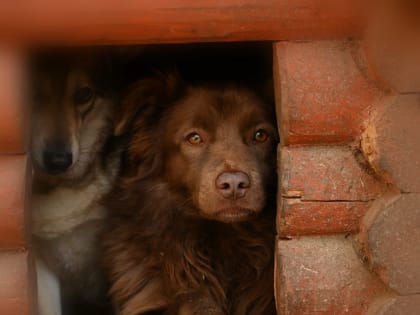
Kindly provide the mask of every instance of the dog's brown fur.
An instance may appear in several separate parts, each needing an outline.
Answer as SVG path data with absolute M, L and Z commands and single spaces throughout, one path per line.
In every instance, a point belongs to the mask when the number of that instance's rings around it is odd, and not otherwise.
M 158 314 L 203 315 L 266 315 L 275 314 L 273 291 L 274 198 L 275 186 L 275 147 L 277 140 L 273 109 L 248 89 L 231 85 L 217 86 L 206 85 L 186 86 L 173 76 L 162 79 L 139 81 L 125 101 L 128 120 L 136 112 L 134 135 L 128 149 L 128 162 L 135 169 L 128 172 L 107 202 L 110 213 L 110 226 L 104 241 L 104 260 L 112 285 L 110 293 L 120 315 Z M 249 174 L 251 186 L 244 197 L 234 200 L 221 197 L 214 184 L 218 174 L 227 171 L 240 171 Z M 190 131 L 199 133 L 204 143 L 188 144 Z M 268 137 L 265 141 L 257 142 L 252 136 L 262 128 Z

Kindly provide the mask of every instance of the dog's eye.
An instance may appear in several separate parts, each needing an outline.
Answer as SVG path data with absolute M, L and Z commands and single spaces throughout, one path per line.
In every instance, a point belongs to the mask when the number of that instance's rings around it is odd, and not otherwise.
M 73 96 L 74 102 L 77 104 L 84 104 L 90 101 L 92 98 L 94 94 L 93 90 L 89 87 L 85 86 L 85 87 L 78 88 L 75 92 Z
M 264 130 L 261 129 L 257 130 L 254 136 L 254 140 L 258 142 L 262 143 L 267 141 L 269 137 L 267 132 Z
M 202 143 L 203 141 L 201 137 L 198 133 L 194 132 L 191 132 L 186 138 L 189 143 L 193 145 L 198 145 Z

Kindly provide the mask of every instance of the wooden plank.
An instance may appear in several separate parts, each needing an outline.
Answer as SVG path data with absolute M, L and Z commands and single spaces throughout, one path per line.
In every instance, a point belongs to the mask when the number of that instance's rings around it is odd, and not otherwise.
M 33 277 L 33 269 L 27 252 L 0 252 L 0 314 L 15 315 L 24 315 L 35 314 L 32 296 L 33 288 L 30 281 Z
M 379 181 L 360 163 L 351 148 L 347 146 L 309 146 L 291 147 L 280 147 L 278 155 L 280 168 L 279 187 L 281 187 L 281 196 L 285 198 L 298 198 L 302 201 L 320 202 L 325 201 L 329 202 L 334 201 L 342 202 L 349 201 L 358 201 L 365 202 L 373 200 L 383 193 L 384 188 L 383 183 Z
M 78 0 L 68 1 L 38 0 L 3 2 L 0 6 L 0 38 L 30 42 L 56 44 L 102 44 L 195 42 L 218 41 L 278 40 L 285 39 L 331 38 L 360 35 L 363 29 L 363 10 L 358 6 L 358 1 L 334 0 L 227 0 L 220 1 L 206 0 L 154 0 L 132 1 L 92 0 L 86 1 Z
M 302 237 L 287 240 L 277 239 L 276 254 L 275 281 L 277 309 L 278 315 L 300 315 L 305 314 L 328 315 L 334 314 L 339 315 L 354 315 L 367 314 L 366 310 L 376 299 L 384 296 L 386 289 L 381 281 L 367 269 L 360 258 L 354 250 L 352 240 L 342 235 L 330 235 L 332 236 Z M 408 313 L 392 313 L 396 314 L 410 314 Z
M 274 43 L 274 77 L 277 101 L 277 108 L 278 118 L 283 144 L 288 145 L 311 144 L 345 144 L 350 143 L 357 139 L 364 127 L 364 120 L 369 107 L 382 96 L 381 91 L 377 90 L 366 74 L 361 71 L 356 59 L 360 59 L 358 52 L 359 41 L 340 41 L 286 42 Z
M 0 159 L 0 249 L 21 249 L 26 247 L 26 230 L 25 207 L 27 175 L 27 159 L 25 155 L 17 155 L 15 156 L 1 156 Z
M 25 121 L 24 97 L 25 93 L 24 89 L 25 71 L 24 58 L 20 51 L 13 48 L 4 47 L 0 47 L 0 135 L 0 154 L 7 153 L 23 153 L 25 149 L 24 129 Z
M 305 235 L 319 235 L 345 233 L 355 233 L 359 231 L 359 225 L 361 220 L 371 206 L 372 202 L 364 201 L 322 201 L 318 202 L 304 201 L 296 198 L 283 198 L 277 220 L 278 232 L 280 237 L 287 237 Z

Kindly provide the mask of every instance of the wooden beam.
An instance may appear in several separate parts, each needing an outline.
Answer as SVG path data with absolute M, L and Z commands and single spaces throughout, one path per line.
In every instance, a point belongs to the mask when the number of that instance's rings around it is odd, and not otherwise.
M 26 252 L 14 252 L 0 251 L 0 274 L 2 275 L 0 279 L 0 314 L 15 315 L 25 315 L 36 314 L 34 307 L 33 293 L 34 295 L 33 284 L 29 281 L 33 276 L 33 269 L 30 255 Z
M 26 138 L 25 140 L 27 125 L 25 103 L 26 89 L 25 91 L 26 77 L 25 60 L 23 55 L 18 49 L 2 46 L 0 49 L 0 135 L 0 154 L 9 154 L 24 153 L 26 149 Z
M 363 11 L 357 5 L 358 1 L 338 0 L 225 0 L 221 1 L 207 0 L 113 0 L 78 0 L 66 1 L 44 0 L 29 0 L 25 1 L 3 1 L 0 5 L 0 39 L 19 40 L 26 42 L 49 44 L 90 44 L 165 43 L 175 43 L 221 41 L 241 41 L 332 38 L 360 35 L 363 29 Z
M 26 212 L 25 203 L 29 200 L 27 195 L 29 192 L 28 186 L 29 178 L 28 173 L 30 171 L 26 155 L 10 155 L 8 156 L 0 156 L 0 250 L 8 249 L 12 250 L 21 250 L 27 247 L 28 236 L 26 223 L 30 220 L 30 213 Z

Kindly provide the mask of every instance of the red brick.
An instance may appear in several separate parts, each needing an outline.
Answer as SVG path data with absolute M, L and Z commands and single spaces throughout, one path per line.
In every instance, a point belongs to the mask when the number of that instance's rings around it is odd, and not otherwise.
M 351 239 L 343 236 L 303 237 L 298 239 L 286 240 L 278 240 L 276 263 L 276 294 L 278 311 L 279 315 L 294 315 L 311 314 L 324 315 L 339 314 L 360 315 L 367 310 L 372 300 L 383 294 L 385 290 L 380 280 L 367 270 L 354 251 Z
M 14 156 L 0 156 L 0 243 L 0 249 L 23 248 L 26 244 L 25 209 L 27 174 L 27 158 L 23 155 L 18 155 Z
M 369 208 L 371 202 L 361 202 L 357 201 L 347 202 L 319 202 L 303 201 L 299 199 L 293 199 L 283 198 L 281 205 L 280 212 L 278 216 L 278 231 L 280 236 L 285 237 L 290 236 L 318 234 L 353 233 L 358 231 L 360 221 Z
M 418 315 L 420 308 L 420 294 L 415 295 L 407 296 L 392 296 L 380 299 L 377 303 L 365 314 L 368 315 Z
M 23 57 L 15 50 L 4 48 L 0 47 L 0 113 L 0 153 L 21 153 L 25 151 L 24 134 L 24 100 L 25 91 L 24 86 L 24 70 Z
M 33 275 L 30 266 L 29 258 L 27 252 L 0 252 L 0 314 L 15 315 L 27 315 L 33 313 L 32 294 L 31 285 L 29 284 L 29 280 Z
M 373 199 L 381 193 L 382 189 L 381 183 L 376 180 L 357 160 L 361 157 L 349 147 L 345 146 L 315 146 L 313 147 L 280 147 L 279 157 L 280 171 L 280 178 L 281 196 L 288 198 L 299 198 L 303 201 L 369 201 Z
M 274 61 L 274 74 L 280 131 L 284 144 L 328 144 L 333 143 L 342 144 L 352 142 L 362 132 L 364 113 L 380 95 L 376 88 L 368 80 L 354 58 L 355 53 L 358 49 L 357 42 L 335 41 L 315 42 L 283 42 L 275 44 Z
M 419 130 L 420 114 L 420 95 L 416 94 L 409 94 L 392 97 L 390 96 L 375 108 L 366 124 L 367 128 L 362 137 L 362 149 L 366 158 L 379 175 L 381 175 L 386 181 L 395 185 L 404 192 L 420 192 L 420 134 Z
M 367 238 L 362 236 L 361 240 L 365 242 L 364 246 L 366 251 L 366 255 L 375 271 L 390 288 L 402 295 L 414 294 L 420 292 L 420 248 L 419 244 L 420 236 L 420 194 L 405 194 L 391 199 L 387 202 L 382 203 L 382 209 L 373 209 L 375 212 L 370 220 L 364 222 L 367 234 Z

